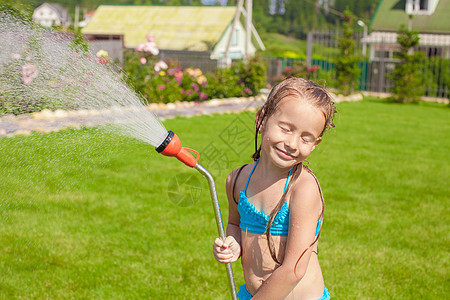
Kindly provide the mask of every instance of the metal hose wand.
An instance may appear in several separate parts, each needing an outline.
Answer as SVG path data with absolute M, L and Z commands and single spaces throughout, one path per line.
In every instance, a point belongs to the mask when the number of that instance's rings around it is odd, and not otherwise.
M 197 151 L 183 147 L 179 138 L 173 131 L 169 131 L 167 136 L 163 142 L 156 149 L 157 152 L 170 157 L 175 157 L 186 165 L 195 169 L 203 175 L 208 181 L 212 201 L 214 210 L 217 227 L 220 237 L 224 240 L 226 238 L 219 204 L 214 180 L 210 173 L 202 166 L 198 162 L 199 158 L 199 154 Z M 227 263 L 226 266 L 229 283 L 233 300 L 237 300 L 237 293 L 231 263 Z M 195 158 L 192 153 L 196 154 Z

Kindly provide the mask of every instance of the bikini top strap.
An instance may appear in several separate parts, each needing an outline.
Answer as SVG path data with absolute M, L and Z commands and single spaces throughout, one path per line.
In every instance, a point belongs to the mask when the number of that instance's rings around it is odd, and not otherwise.
M 257 164 L 258 164 L 259 160 L 259 157 L 258 160 L 256 162 L 249 175 L 245 186 L 244 192 L 246 195 L 247 188 L 251 177 L 255 169 Z
M 236 175 L 235 176 L 233 186 L 232 193 L 233 199 L 236 204 L 238 204 L 238 201 L 236 201 L 235 196 L 235 186 L 238 178 L 240 174 L 243 169 L 247 164 L 245 164 L 239 168 Z
M 294 168 L 293 167 L 290 171 L 286 180 L 285 186 L 283 191 L 283 195 L 284 194 L 288 186 L 289 181 L 291 176 L 291 174 Z
M 244 192 L 246 195 L 247 188 L 251 177 L 259 161 L 259 157 L 255 164 L 250 173 L 245 186 Z M 290 178 L 291 178 L 292 170 L 293 172 L 294 166 L 289 172 L 284 188 L 283 193 L 285 192 L 288 186 Z M 316 180 L 317 182 L 317 179 Z M 319 188 L 320 190 L 320 187 Z

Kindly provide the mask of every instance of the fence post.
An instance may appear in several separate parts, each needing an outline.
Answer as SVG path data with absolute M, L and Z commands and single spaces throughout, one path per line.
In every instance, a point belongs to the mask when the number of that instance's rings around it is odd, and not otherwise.
M 385 67 L 386 60 L 385 57 L 385 52 L 387 48 L 385 45 L 384 40 L 384 38 L 381 43 L 381 50 L 380 52 L 381 56 L 379 64 L 378 91 L 379 92 L 387 92 L 385 89 L 385 85 L 386 81 L 385 76 L 386 78 Z
M 312 52 L 313 36 L 313 32 L 308 32 L 307 37 L 307 66 L 308 68 L 311 67 L 312 63 Z

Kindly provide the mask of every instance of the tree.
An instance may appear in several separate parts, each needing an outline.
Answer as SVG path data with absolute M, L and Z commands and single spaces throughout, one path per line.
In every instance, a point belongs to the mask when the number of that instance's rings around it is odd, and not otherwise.
M 345 95 L 352 93 L 353 91 L 357 89 L 358 81 L 357 81 L 360 71 L 357 65 L 358 60 L 358 56 L 355 55 L 355 40 L 353 36 L 354 17 L 352 13 L 347 10 L 343 21 L 343 32 L 342 36 L 339 41 L 340 54 L 336 62 L 336 79 L 339 90 Z
M 417 102 L 423 94 L 424 90 L 424 82 L 421 71 L 417 66 L 424 57 L 424 52 L 414 52 L 414 47 L 418 46 L 420 39 L 417 32 L 409 30 L 402 24 L 397 33 L 397 42 L 401 50 L 395 53 L 394 58 L 399 60 L 389 77 L 394 82 L 391 91 L 398 102 Z

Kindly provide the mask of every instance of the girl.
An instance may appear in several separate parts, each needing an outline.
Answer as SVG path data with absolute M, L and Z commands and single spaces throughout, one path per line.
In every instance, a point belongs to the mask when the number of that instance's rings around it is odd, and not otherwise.
M 257 113 L 255 120 L 256 125 L 254 162 L 231 172 L 227 178 L 226 189 L 229 205 L 229 215 L 226 240 L 217 238 L 212 248 L 216 260 L 222 263 L 235 262 L 240 256 L 246 284 L 241 286 L 238 294 L 239 300 L 252 299 L 330 299 L 329 293 L 325 287 L 317 255 L 317 242 L 319 237 L 324 211 L 324 204 L 321 190 L 317 179 L 309 168 L 302 163 L 321 141 L 325 130 L 333 126 L 334 104 L 329 94 L 320 86 L 304 79 L 290 77 L 273 87 L 266 102 Z M 258 148 L 258 135 L 261 135 L 261 144 Z

